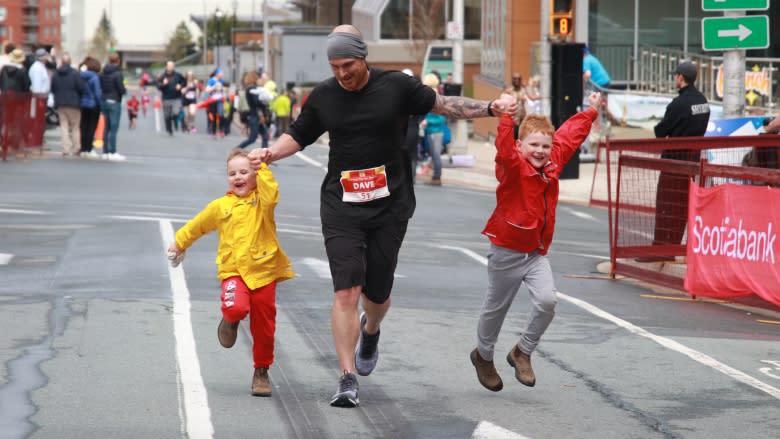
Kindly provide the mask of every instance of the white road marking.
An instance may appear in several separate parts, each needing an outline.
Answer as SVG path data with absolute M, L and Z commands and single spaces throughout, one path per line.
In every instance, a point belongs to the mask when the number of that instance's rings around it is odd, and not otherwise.
M 720 362 L 709 356 L 686 346 L 669 338 L 656 335 L 646 330 L 607 312 L 585 301 L 557 292 L 559 299 L 564 300 L 594 315 L 610 322 L 634 334 L 651 340 L 662 346 L 687 356 L 693 360 L 724 374 L 736 380 L 768 394 L 780 400 L 780 389 L 763 382 L 745 373 Z M 444 245 L 434 245 L 439 248 L 456 250 L 477 261 L 484 265 L 488 262 L 487 258 L 483 257 L 468 249 Z
M 314 232 L 297 230 L 284 228 L 277 228 L 277 232 L 304 235 L 321 237 L 323 235 L 319 232 Z
M 13 254 L 0 253 L 0 265 L 6 265 L 10 263 L 14 256 Z
M 180 414 L 184 436 L 192 439 L 213 438 L 214 434 L 214 428 L 212 424 L 206 389 L 202 377 L 192 327 L 190 312 L 191 307 L 189 291 L 187 287 L 182 264 L 173 269 L 168 263 L 168 269 L 173 296 L 173 312 L 174 332 L 176 343 L 176 353 L 178 370 Z M 174 230 L 171 221 L 160 219 L 159 223 L 164 249 L 174 240 Z
M 471 439 L 529 439 L 528 437 L 511 431 L 486 421 L 481 421 L 477 426 L 477 427 L 472 434 Z
M 306 265 L 314 271 L 319 278 L 324 279 L 331 279 L 331 275 L 330 268 L 328 262 L 317 258 L 306 257 L 300 261 Z
M 611 259 L 607 256 L 598 255 L 582 253 L 567 252 L 559 251 L 555 251 L 556 254 L 564 254 L 583 257 L 608 261 Z
M 49 212 L 34 210 L 14 209 L 0 208 L 0 213 L 20 214 L 27 215 L 47 215 L 50 213 Z
M 565 211 L 576 217 L 589 220 L 595 222 L 600 222 L 597 218 L 590 214 L 571 208 L 572 207 L 561 206 L 560 209 Z
M 299 151 L 295 155 L 302 160 L 306 162 L 327 172 L 327 167 L 325 166 L 321 163 L 315 160 L 310 158 Z

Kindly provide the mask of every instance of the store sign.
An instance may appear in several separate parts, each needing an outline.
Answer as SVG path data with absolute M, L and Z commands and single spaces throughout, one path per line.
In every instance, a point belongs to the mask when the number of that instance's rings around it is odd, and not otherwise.
M 762 96 L 769 96 L 771 92 L 771 87 L 772 83 L 771 72 L 767 66 L 761 67 L 754 65 L 752 69 L 745 71 L 745 91 L 748 92 L 752 90 Z M 718 67 L 716 79 L 716 92 L 718 97 L 722 98 L 724 94 L 725 80 L 725 69 L 722 64 Z

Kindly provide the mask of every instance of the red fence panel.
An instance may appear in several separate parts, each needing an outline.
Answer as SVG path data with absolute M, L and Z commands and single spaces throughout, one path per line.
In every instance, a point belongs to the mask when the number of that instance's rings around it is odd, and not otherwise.
M 42 153 L 43 147 L 43 135 L 45 128 L 46 99 L 35 98 L 29 93 L 5 92 L 0 95 L 0 146 L 3 162 L 7 159 L 8 154 L 25 153 L 27 148 L 38 148 Z

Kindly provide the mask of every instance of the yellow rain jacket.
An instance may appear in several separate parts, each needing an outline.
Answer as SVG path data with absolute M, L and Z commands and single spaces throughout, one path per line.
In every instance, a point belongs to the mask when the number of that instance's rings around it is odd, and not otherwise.
M 177 246 L 181 249 L 186 249 L 202 236 L 217 229 L 219 240 L 216 261 L 218 278 L 222 280 L 234 276 L 240 276 L 248 287 L 253 290 L 269 284 L 274 281 L 282 281 L 294 277 L 290 261 L 277 241 L 274 210 L 279 198 L 278 184 L 269 168 L 263 163 L 256 176 L 257 188 L 245 197 L 239 197 L 229 192 L 225 195 L 211 202 L 197 215 L 177 231 L 175 239 Z

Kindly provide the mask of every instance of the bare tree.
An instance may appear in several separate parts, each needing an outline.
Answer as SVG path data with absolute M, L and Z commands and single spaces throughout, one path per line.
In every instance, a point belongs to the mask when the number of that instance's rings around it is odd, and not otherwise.
M 407 14 L 405 18 L 407 28 L 411 28 L 412 34 L 405 44 L 407 48 L 414 58 L 422 60 L 429 44 L 435 40 L 444 38 L 445 34 L 444 0 L 412 0 L 411 14 Z

